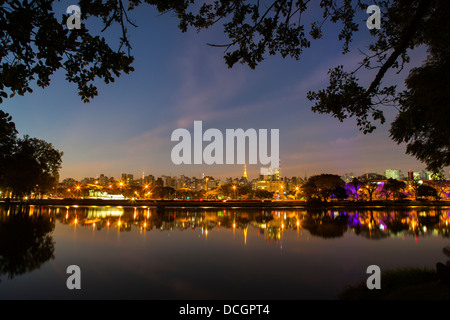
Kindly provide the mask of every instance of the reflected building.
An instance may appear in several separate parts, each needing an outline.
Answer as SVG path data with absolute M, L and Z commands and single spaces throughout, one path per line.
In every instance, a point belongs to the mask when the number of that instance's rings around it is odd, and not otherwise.
M 369 209 L 348 211 L 342 210 L 286 210 L 214 209 L 199 208 L 195 210 L 189 209 L 166 209 L 162 214 L 152 207 L 88 207 L 68 206 L 66 207 L 29 207 L 30 212 L 34 215 L 42 215 L 50 220 L 54 229 L 54 221 L 58 220 L 61 224 L 71 225 L 77 228 L 89 228 L 100 231 L 104 229 L 116 229 L 121 232 L 128 232 L 138 229 L 142 232 L 155 230 L 166 231 L 176 230 L 181 231 L 188 230 L 211 231 L 223 229 L 238 232 L 248 232 L 252 229 L 257 231 L 266 241 L 282 239 L 285 232 L 305 230 L 313 237 L 330 238 L 342 237 L 348 232 L 374 240 L 387 237 L 408 236 L 416 237 L 433 236 L 449 237 L 450 211 L 442 209 L 418 209 L 414 208 L 400 209 Z M 7 209 L 0 206 L 0 222 L 9 220 L 15 213 L 14 206 Z

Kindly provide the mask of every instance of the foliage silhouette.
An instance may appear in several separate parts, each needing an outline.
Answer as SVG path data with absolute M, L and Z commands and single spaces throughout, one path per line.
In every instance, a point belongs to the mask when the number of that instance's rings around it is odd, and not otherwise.
M 50 233 L 54 230 L 55 222 L 48 216 L 35 213 L 29 215 L 29 207 L 19 207 L 16 209 L 12 207 L 8 217 L 0 222 L 0 274 L 6 275 L 11 279 L 16 276 L 24 274 L 40 268 L 46 262 L 54 258 L 55 243 Z M 1 207 L 0 211 L 8 210 L 8 208 Z
M 325 211 L 308 210 L 302 223 L 303 228 L 307 229 L 311 235 L 321 237 L 326 239 L 342 237 L 347 230 L 347 226 L 348 216 L 344 215 L 340 215 L 337 217 L 333 217 Z
M 329 198 L 335 193 L 341 197 L 345 198 L 339 188 L 345 186 L 345 182 L 337 175 L 331 174 L 323 174 L 319 175 L 310 176 L 307 181 L 302 185 L 302 189 L 308 200 L 317 199 L 325 201 Z M 345 195 L 346 195 L 345 189 L 344 191 Z
M 317 2 L 306 0 L 272 0 L 265 2 L 247 0 L 203 2 L 192 0 L 148 0 L 114 1 L 78 0 L 83 20 L 100 19 L 104 26 L 102 32 L 116 24 L 120 27 L 119 47 L 114 51 L 103 37 L 92 34 L 83 24 L 81 29 L 69 31 L 65 26 L 67 14 L 58 20 L 53 11 L 53 1 L 10 1 L 3 1 L 0 10 L 0 55 L 2 72 L 0 78 L 0 100 L 17 93 L 21 95 L 32 91 L 31 84 L 34 80 L 39 87 L 50 85 L 50 76 L 59 69 L 64 69 L 67 81 L 75 83 L 82 101 L 88 102 L 99 93 L 93 81 L 100 78 L 109 84 L 122 74 L 133 71 L 128 26 L 137 27 L 129 16 L 134 9 L 145 4 L 153 6 L 161 13 L 171 12 L 179 21 L 179 29 L 184 33 L 190 28 L 202 30 L 221 23 L 229 43 L 208 45 L 226 49 L 225 62 L 231 68 L 237 63 L 245 64 L 254 70 L 269 54 L 298 59 L 314 40 L 322 39 L 327 26 L 338 31 L 338 38 L 342 43 L 342 54 L 351 52 L 350 45 L 363 19 L 369 18 L 365 12 L 369 3 L 361 0 L 345 1 L 332 0 Z M 350 117 L 356 118 L 358 127 L 366 134 L 375 130 L 378 122 L 385 123 L 383 106 L 399 106 L 397 117 L 390 127 L 391 138 L 398 143 L 406 143 L 408 153 L 426 164 L 429 170 L 436 171 L 450 164 L 449 120 L 449 82 L 446 76 L 449 70 L 450 4 L 448 0 L 392 0 L 390 1 L 372 1 L 381 7 L 381 28 L 370 30 L 373 40 L 362 54 L 360 65 L 354 70 L 346 71 L 342 65 L 329 70 L 329 87 L 315 92 L 308 92 L 307 98 L 314 103 L 313 112 L 330 114 L 341 122 Z M 400 72 L 410 61 L 411 52 L 424 45 L 430 54 L 423 65 L 412 70 L 406 80 L 406 90 L 397 93 L 397 86 L 383 83 L 389 72 Z M 317 18 L 307 25 L 301 18 L 311 12 L 317 13 Z M 368 75 L 373 78 L 369 85 L 361 85 L 358 77 L 363 71 L 362 79 Z M 405 80 L 397 73 L 398 83 Z M 375 77 L 370 74 L 376 69 Z

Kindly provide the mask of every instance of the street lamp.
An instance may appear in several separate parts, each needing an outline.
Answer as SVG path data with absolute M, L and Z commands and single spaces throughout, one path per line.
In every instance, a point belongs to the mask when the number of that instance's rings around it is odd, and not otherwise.
M 119 184 L 121 191 L 122 196 L 123 194 L 123 187 L 124 183 L 122 182 L 120 182 Z
M 235 199 L 237 199 L 236 185 L 233 185 L 233 189 L 235 194 Z

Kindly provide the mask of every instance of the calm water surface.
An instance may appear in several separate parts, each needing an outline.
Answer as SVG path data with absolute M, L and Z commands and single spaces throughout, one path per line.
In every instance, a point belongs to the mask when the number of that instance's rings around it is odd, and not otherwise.
M 337 210 L 313 211 L 302 210 L 200 209 L 193 208 L 177 209 L 166 209 L 164 213 L 158 213 L 155 208 L 139 207 L 29 207 L 0 208 L 0 299 L 289 299 L 335 299 L 344 288 L 367 278 L 366 270 L 369 265 L 376 264 L 383 270 L 404 267 L 435 268 L 435 263 L 447 261 L 441 249 L 450 245 L 449 236 L 450 208 L 411 208 L 400 210 L 379 209 L 356 211 Z M 81 290 L 69 290 L 66 285 L 67 269 L 72 264 L 81 268 Z

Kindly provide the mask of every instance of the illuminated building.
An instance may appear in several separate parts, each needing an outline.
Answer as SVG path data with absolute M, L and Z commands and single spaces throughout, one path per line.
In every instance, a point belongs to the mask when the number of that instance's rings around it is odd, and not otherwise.
M 265 180 L 257 180 L 256 183 L 255 188 L 261 190 L 265 190 L 271 192 L 279 193 L 282 194 L 285 190 L 285 185 L 284 181 L 278 180 L 279 181 Z
M 134 178 L 133 174 L 129 174 L 123 173 L 122 176 L 122 182 L 128 185 L 131 185 L 133 182 L 133 178 Z
M 400 175 L 400 170 L 398 169 L 387 169 L 385 172 L 386 179 L 390 179 L 391 178 L 397 180 L 399 180 L 401 178 Z
M 280 169 L 279 167 L 275 168 L 272 167 L 268 168 L 262 167 L 260 171 L 260 180 L 276 181 L 280 181 Z

